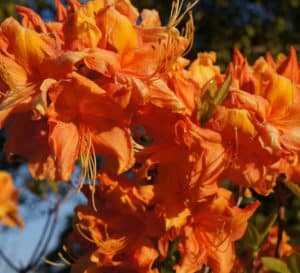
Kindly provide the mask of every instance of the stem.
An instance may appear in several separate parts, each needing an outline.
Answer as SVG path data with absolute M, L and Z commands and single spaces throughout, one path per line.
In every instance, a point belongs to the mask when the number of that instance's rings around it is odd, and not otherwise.
M 73 189 L 72 189 L 68 191 L 66 195 L 57 202 L 54 208 L 49 210 L 48 213 L 47 219 L 40 237 L 38 242 L 27 266 L 21 269 L 17 269 L 14 265 L 9 262 L 11 261 L 5 261 L 17 272 L 22 273 L 26 273 L 30 271 L 34 272 L 36 270 L 39 263 L 42 257 L 46 254 L 48 246 L 50 242 L 55 229 L 58 218 L 58 213 L 61 206 L 70 196 L 74 191 Z M 0 255 L 6 260 L 4 255 Z M 0 249 L 0 253 L 0 254 L 4 254 L 1 251 Z
M 280 258 L 280 251 L 282 240 L 284 228 L 285 216 L 285 205 L 286 195 L 281 182 L 285 177 L 281 175 L 279 175 L 279 177 L 277 179 L 277 185 L 276 194 L 278 202 L 278 228 L 277 241 L 275 249 L 275 256 L 276 258 Z
M 280 250 L 284 228 L 285 209 L 285 207 L 284 205 L 280 205 L 278 208 L 278 230 L 277 241 L 275 251 L 275 256 L 276 258 L 280 258 Z
M 50 225 L 52 217 L 53 211 L 54 210 L 49 210 L 51 211 L 48 211 L 47 219 L 43 228 L 41 235 L 37 244 L 34 250 L 31 258 L 29 263 L 32 264 L 34 264 L 38 256 L 37 257 L 37 253 L 41 250 L 40 249 L 43 245 L 44 237 L 45 239 L 45 234 L 47 234 L 48 228 Z
M 19 270 L 11 261 L 0 249 L 0 257 L 5 261 L 8 266 L 16 272 L 19 272 Z
M 54 214 L 53 217 L 52 223 L 51 223 L 48 234 L 46 235 L 46 239 L 43 239 L 43 246 L 38 248 L 39 249 L 41 249 L 38 254 L 37 252 L 33 263 L 35 265 L 37 265 L 42 257 L 46 254 L 48 246 L 50 242 L 55 229 L 58 218 L 58 216 L 59 210 L 62 204 L 73 194 L 73 190 L 70 190 L 56 205 L 53 210 L 49 212 L 49 213 L 51 217 L 52 213 Z

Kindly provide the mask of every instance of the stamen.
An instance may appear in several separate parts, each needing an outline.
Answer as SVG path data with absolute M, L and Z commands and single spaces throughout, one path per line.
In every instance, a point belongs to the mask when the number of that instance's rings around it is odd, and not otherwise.
M 71 250 L 73 249 L 69 249 L 65 244 L 62 246 L 63 251 L 69 256 L 72 261 L 74 261 L 78 259 L 78 256 Z
M 85 181 L 88 180 L 89 182 L 89 187 L 91 191 L 92 196 L 91 201 L 92 199 L 92 205 L 94 210 L 97 211 L 95 200 L 96 184 L 97 169 L 96 158 L 95 150 L 92 142 L 91 135 L 88 130 L 89 129 L 85 129 L 84 131 L 83 129 L 84 134 L 84 138 L 81 144 L 81 148 L 80 161 L 82 169 L 81 179 L 80 180 L 78 190 L 79 191 L 81 190 L 83 186 Z
M 63 263 L 60 263 L 54 262 L 46 258 L 43 258 L 43 262 L 44 262 L 50 265 L 60 267 L 66 267 L 67 265 Z
M 194 38 L 194 27 L 193 18 L 191 12 L 192 8 L 201 0 L 197 0 L 191 4 L 188 4 L 186 10 L 182 11 L 184 0 L 174 0 L 172 4 L 171 12 L 169 21 L 167 25 L 167 36 L 159 40 L 158 55 L 158 64 L 156 70 L 147 78 L 151 81 L 158 79 L 157 74 L 167 74 L 172 69 L 178 58 L 179 54 L 185 56 L 191 49 L 193 44 Z M 178 48 L 177 44 L 179 44 L 180 34 L 176 27 L 183 19 L 189 13 L 189 19 L 186 24 L 185 28 L 184 28 L 181 36 L 187 40 L 187 45 L 183 52 L 177 53 Z
M 233 158 L 231 163 L 231 167 L 237 169 L 240 167 L 238 163 L 239 146 L 238 132 L 238 128 L 236 127 L 234 127 L 234 149 Z
M 110 238 L 110 236 L 108 230 L 108 226 L 106 223 L 104 226 L 104 232 L 106 240 L 109 240 Z
M 168 27 L 176 27 L 183 19 L 193 8 L 195 6 L 199 3 L 200 0 L 197 0 L 192 3 L 192 4 L 189 2 L 186 9 L 181 13 L 184 0 L 175 0 L 174 2 L 173 0 L 172 6 L 171 13 L 168 25 Z
M 187 38 L 188 43 L 188 47 L 185 50 L 183 56 L 187 55 L 191 50 L 193 46 L 194 40 L 194 32 L 195 30 L 193 17 L 191 12 L 189 12 L 189 17 L 190 17 L 186 24 L 186 27 L 184 29 L 183 35 L 186 40 Z
M 224 222 L 223 220 L 222 225 L 220 229 L 218 227 L 216 230 L 216 234 L 218 234 L 214 237 L 214 241 L 213 243 L 216 248 L 220 247 L 229 237 L 230 235 L 225 232 L 224 232 L 226 224 L 225 220 Z
M 235 142 L 235 148 L 234 159 L 237 160 L 238 154 L 238 144 L 239 146 L 238 141 L 238 131 L 237 127 L 234 127 Z
M 66 259 L 63 255 L 62 252 L 58 252 L 58 255 L 61 260 L 67 265 L 71 265 L 71 262 Z
M 138 152 L 144 150 L 144 146 L 143 146 L 135 141 L 133 141 L 133 147 L 135 152 Z
M 75 226 L 78 232 L 83 238 L 92 243 L 95 243 L 94 239 L 93 239 L 89 237 L 85 234 L 84 233 L 81 228 L 80 225 L 81 224 L 76 224 Z

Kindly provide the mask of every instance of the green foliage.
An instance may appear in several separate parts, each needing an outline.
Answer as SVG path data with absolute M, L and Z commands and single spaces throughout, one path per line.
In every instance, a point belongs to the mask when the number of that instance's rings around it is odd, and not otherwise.
M 263 257 L 262 260 L 264 267 L 272 271 L 272 272 L 285 273 L 300 273 L 300 253 L 296 253 L 288 257 L 287 261 L 285 262 L 280 259 L 271 257 Z
M 56 181 L 50 180 L 46 180 L 44 181 L 34 181 L 26 182 L 25 186 L 30 192 L 38 196 L 43 199 L 46 199 L 49 193 L 50 192 L 54 192 L 52 193 L 57 194 L 58 192 L 59 185 Z
M 214 80 L 210 81 L 206 86 L 207 87 L 203 95 L 198 99 L 197 104 L 197 118 L 201 123 L 202 125 L 206 123 L 212 116 L 216 106 L 220 105 L 225 99 L 228 93 L 228 90 L 231 83 L 232 77 L 230 73 L 222 85 L 218 90 L 216 84 Z
M 166 259 L 162 262 L 160 264 L 160 273 L 174 273 L 175 271 L 173 268 L 173 266 L 179 262 L 180 258 L 180 254 L 178 250 L 178 243 L 182 240 L 179 236 L 178 238 L 171 242 L 170 242 Z
M 243 244 L 249 248 L 250 248 L 257 251 L 259 247 L 260 237 L 259 232 L 255 226 L 251 223 L 249 223 L 245 234 L 242 240 Z
M 292 255 L 288 258 L 287 263 L 287 264 L 289 268 L 292 273 L 300 273 L 300 253 L 296 253 Z
M 300 187 L 296 184 L 292 182 L 286 181 L 281 182 L 298 198 L 300 198 Z
M 289 269 L 286 263 L 281 260 L 277 258 L 269 257 L 263 257 L 262 260 L 263 264 L 265 267 L 273 272 L 284 273 L 292 273 Z
M 266 218 L 263 224 L 259 229 L 257 228 L 251 223 L 248 224 L 248 227 L 242 241 L 244 245 L 252 249 L 256 252 L 259 250 L 261 245 L 268 234 L 270 230 L 274 224 L 277 218 L 277 212 L 273 212 L 270 216 Z
M 15 1 L 2 1 L 0 0 L 0 22 L 1 22 L 6 18 L 10 16 L 16 16 L 15 7 Z

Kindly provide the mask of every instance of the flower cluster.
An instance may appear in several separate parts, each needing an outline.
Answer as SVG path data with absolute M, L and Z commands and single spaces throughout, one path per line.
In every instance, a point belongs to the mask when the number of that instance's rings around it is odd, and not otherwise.
M 300 96 L 298 86 L 300 80 L 298 62 L 293 47 L 288 57 L 281 55 L 276 63 L 270 56 L 258 59 L 252 67 L 237 49 L 225 75 L 216 64 L 216 53 L 199 53 L 197 59 L 191 63 L 184 56 L 192 46 L 194 25 L 190 12 L 197 1 L 185 6 L 182 1 L 173 1 L 169 23 L 163 26 L 156 10 L 143 10 L 140 14 L 129 0 L 96 0 L 81 4 L 75 0 L 69 0 L 67 7 L 56 0 L 57 21 L 45 23 L 37 14 L 28 8 L 17 6 L 17 11 L 22 17 L 22 24 L 11 18 L 4 21 L 0 28 L 0 123 L 8 135 L 4 148 L 7 155 L 15 154 L 26 158 L 31 175 L 38 180 L 46 179 L 69 181 L 78 160 L 83 171 L 79 184 L 90 202 L 75 209 L 74 231 L 69 239 L 69 256 L 73 259 L 72 272 L 92 272 L 156 273 L 169 257 L 171 248 L 176 244 L 176 254 L 171 268 L 178 273 L 194 273 L 207 265 L 216 273 L 230 273 L 235 262 L 235 241 L 243 236 L 249 219 L 259 205 L 257 200 L 240 209 L 231 191 L 221 187 L 221 179 L 230 178 L 236 185 L 247 187 L 263 195 L 269 194 L 280 179 L 299 180 L 300 168 L 298 157 L 300 150 Z M 185 16 L 189 16 L 183 31 L 176 29 Z M 72 252 L 73 244 L 80 244 L 82 254 Z

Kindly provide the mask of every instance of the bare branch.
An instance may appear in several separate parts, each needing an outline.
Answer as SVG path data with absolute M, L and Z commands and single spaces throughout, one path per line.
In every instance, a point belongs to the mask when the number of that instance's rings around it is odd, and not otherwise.
M 0 256 L 5 262 L 8 266 L 16 272 L 18 272 L 21 270 L 17 268 L 11 261 L 1 250 L 0 248 Z

